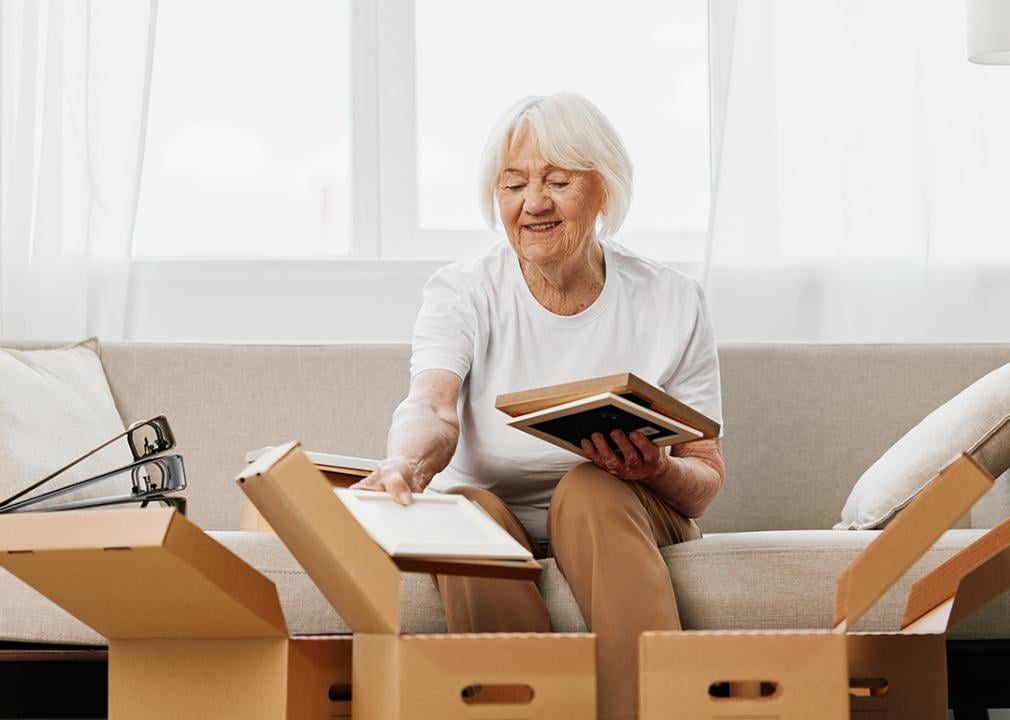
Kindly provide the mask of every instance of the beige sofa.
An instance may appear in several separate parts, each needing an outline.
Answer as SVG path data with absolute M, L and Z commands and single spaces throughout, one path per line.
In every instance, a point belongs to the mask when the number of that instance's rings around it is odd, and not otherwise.
M 835 574 L 875 533 L 830 530 L 856 478 L 894 441 L 933 408 L 984 373 L 1010 361 L 1010 345 L 857 346 L 847 345 L 725 345 L 720 348 L 724 394 L 727 487 L 701 523 L 706 535 L 702 540 L 664 549 L 686 628 L 797 628 L 830 626 Z M 406 391 L 409 348 L 402 345 L 255 346 L 105 343 L 100 352 L 117 406 L 126 423 L 164 412 L 172 423 L 188 468 L 190 518 L 277 583 L 290 627 L 296 632 L 339 632 L 348 630 L 274 535 L 238 532 L 243 497 L 234 482 L 247 450 L 298 438 L 309 449 L 377 457 L 382 453 L 391 411 Z M 100 644 L 103 639 L 9 575 L 0 570 L 0 639 L 38 642 Z M 896 629 L 910 581 L 956 552 L 1010 513 L 1010 495 L 1004 478 L 957 529 L 950 531 L 860 626 L 866 629 Z M 426 575 L 405 578 L 404 620 L 407 631 L 444 631 L 444 619 L 437 594 Z M 557 631 L 583 630 L 582 617 L 558 568 L 548 559 L 541 583 Z M 1004 597 L 957 629 L 955 638 L 1010 638 L 1010 599 Z

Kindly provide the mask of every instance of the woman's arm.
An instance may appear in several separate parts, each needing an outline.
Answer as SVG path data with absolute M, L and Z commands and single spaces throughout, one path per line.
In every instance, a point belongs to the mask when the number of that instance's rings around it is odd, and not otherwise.
M 725 469 L 719 439 L 693 441 L 674 445 L 673 456 L 658 448 L 642 434 L 635 432 L 628 435 L 619 430 L 611 432 L 611 438 L 620 450 L 620 454 L 614 452 L 600 433 L 595 433 L 591 441 L 582 441 L 582 448 L 594 463 L 623 480 L 640 482 L 661 495 L 683 515 L 692 518 L 700 517 L 714 500 L 724 483 Z
M 665 498 L 684 516 L 692 518 L 700 517 L 715 499 L 722 487 L 725 479 L 725 470 L 720 441 L 713 439 L 687 442 L 675 445 L 664 469 L 656 477 L 642 481 Z
M 459 433 L 457 402 L 462 384 L 461 378 L 455 373 L 445 370 L 428 370 L 417 374 L 411 382 L 408 395 L 398 406 L 394 412 L 387 440 L 387 456 L 369 476 L 352 486 L 352 488 L 389 491 L 401 504 L 409 504 L 411 491 L 421 492 L 433 476 L 447 466 L 456 449 Z

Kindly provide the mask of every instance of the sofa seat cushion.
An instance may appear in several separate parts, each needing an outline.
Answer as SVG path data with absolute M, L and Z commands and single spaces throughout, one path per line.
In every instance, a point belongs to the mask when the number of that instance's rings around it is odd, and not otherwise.
M 697 541 L 662 548 L 677 595 L 685 629 L 781 629 L 830 627 L 834 605 L 835 577 L 849 561 L 878 535 L 877 531 L 807 530 L 712 534 Z M 277 584 L 290 628 L 297 633 L 348 632 L 344 624 L 276 537 L 268 534 L 221 532 L 212 534 Z M 911 583 L 983 535 L 985 531 L 965 529 L 948 531 L 858 625 L 855 630 L 893 630 L 899 626 Z M 406 633 L 445 632 L 445 622 L 440 600 L 429 575 L 404 574 L 401 617 Z M 585 631 L 586 627 L 578 607 L 556 563 L 551 559 L 543 562 L 545 570 L 539 582 L 556 630 L 567 632 Z M 993 638 L 1010 636 L 1010 595 L 1002 597 L 955 629 L 952 638 Z
M 831 530 L 811 530 L 712 534 L 700 540 L 662 548 L 677 595 L 685 629 L 764 629 L 829 628 L 833 614 L 835 578 L 845 565 L 879 534 L 875 531 L 838 532 Z M 290 627 L 295 632 L 347 632 L 343 623 L 276 538 L 271 535 L 250 536 L 245 533 L 213 533 L 220 540 L 271 578 L 278 586 Z M 899 627 L 911 583 L 983 535 L 985 531 L 965 529 L 948 531 L 854 629 L 871 631 L 892 630 Z M 445 632 L 445 621 L 439 597 L 428 575 L 404 574 L 402 620 L 406 632 Z M 555 629 L 566 632 L 586 631 L 585 623 L 564 578 L 553 560 L 546 560 L 539 584 L 547 602 Z M 1010 636 L 1010 595 L 1000 598 L 953 630 L 951 638 L 994 638 Z
M 878 535 L 879 531 L 796 530 L 711 534 L 700 540 L 662 549 L 671 573 L 685 629 L 764 629 L 831 628 L 834 609 L 835 584 L 838 573 Z M 957 529 L 946 532 L 932 547 L 853 629 L 857 631 L 889 631 L 899 629 L 910 587 L 913 582 L 986 533 L 980 529 Z M 1010 599 L 1006 595 L 961 624 L 950 635 L 956 638 L 1006 637 L 1010 630 Z
M 842 568 L 879 533 L 872 531 L 795 530 L 713 534 L 693 542 L 662 548 L 677 595 L 685 629 L 781 629 L 830 627 L 833 611 L 835 578 Z M 277 586 L 290 630 L 295 633 L 342 633 L 350 631 L 276 536 L 272 534 L 222 531 L 209 533 L 273 581 Z M 101 644 L 102 638 L 7 573 L 0 570 L 0 639 L 63 643 Z M 949 530 L 859 624 L 855 630 L 893 630 L 899 626 L 909 588 L 915 580 L 983 535 L 985 530 Z M 445 632 L 445 621 L 439 597 L 428 575 L 404 574 L 402 621 L 406 633 Z M 547 602 L 555 629 L 566 632 L 585 631 L 585 625 L 573 597 L 554 560 L 547 560 L 539 584 Z M 978 612 L 950 633 L 954 639 L 1010 638 L 1010 593 Z

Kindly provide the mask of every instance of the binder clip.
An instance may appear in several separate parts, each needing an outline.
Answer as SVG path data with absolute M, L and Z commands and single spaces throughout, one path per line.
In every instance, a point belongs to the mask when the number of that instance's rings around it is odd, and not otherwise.
M 187 484 L 182 456 L 178 454 L 162 455 L 176 446 L 176 441 L 166 417 L 162 415 L 130 425 L 128 429 L 91 450 L 38 481 L 0 502 L 0 513 L 66 510 L 132 503 L 137 503 L 144 507 L 153 502 L 173 507 L 185 514 L 186 498 L 167 496 L 185 489 Z M 103 449 L 125 438 L 134 460 L 128 465 L 34 495 L 30 495 L 68 470 Z M 120 476 L 128 476 L 131 484 L 130 491 L 126 494 L 65 501 L 34 507 L 41 503 L 72 493 L 90 485 L 114 479 Z

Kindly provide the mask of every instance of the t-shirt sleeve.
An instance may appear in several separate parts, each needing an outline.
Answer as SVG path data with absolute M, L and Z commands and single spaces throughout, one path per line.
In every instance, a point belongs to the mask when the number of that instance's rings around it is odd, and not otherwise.
M 721 387 L 716 342 L 704 294 L 700 286 L 694 283 L 697 299 L 694 325 L 680 362 L 668 382 L 664 384 L 664 389 L 667 393 L 722 425 Z
M 473 362 L 474 342 L 477 326 L 474 300 L 464 279 L 451 265 L 435 272 L 424 287 L 421 308 L 416 319 L 413 331 L 410 374 L 412 378 L 423 371 L 433 369 L 451 370 L 465 380 Z

